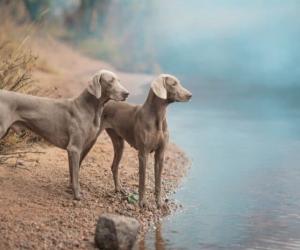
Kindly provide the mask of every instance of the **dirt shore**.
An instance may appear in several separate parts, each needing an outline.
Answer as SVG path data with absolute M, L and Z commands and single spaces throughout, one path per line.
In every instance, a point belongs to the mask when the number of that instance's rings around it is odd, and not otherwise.
M 94 232 L 97 219 L 103 212 L 111 212 L 135 217 L 142 223 L 142 234 L 150 224 L 168 214 L 178 206 L 169 196 L 176 188 L 185 174 L 188 164 L 188 160 L 184 154 L 176 145 L 170 144 L 167 151 L 163 176 L 163 190 L 162 197 L 165 202 L 162 209 L 156 210 L 153 193 L 154 187 L 153 162 L 152 159 L 147 170 L 147 197 L 149 208 L 141 210 L 135 203 L 129 203 L 128 196 L 114 193 L 110 167 L 113 156 L 112 144 L 104 132 L 100 137 L 84 162 L 80 174 L 80 180 L 83 197 L 82 201 L 74 201 L 73 197 L 68 188 L 69 179 L 67 157 L 66 152 L 41 142 L 37 143 L 23 144 L 21 149 L 14 147 L 10 149 L 9 153 L 28 151 L 24 153 L 10 154 L 9 159 L 0 165 L 0 249 L 94 249 Z M 133 93 L 138 93 L 141 89 L 142 84 L 150 80 L 151 76 L 146 75 L 128 74 L 116 71 L 112 66 L 107 63 L 87 58 L 75 52 L 70 48 L 53 40 L 49 39 L 45 41 L 38 40 L 32 41 L 34 50 L 39 56 L 41 60 L 47 62 L 48 71 L 38 69 L 34 73 L 35 85 L 38 95 L 60 97 L 77 95 L 86 85 L 88 79 L 97 69 L 106 68 L 115 70 L 122 80 L 124 85 Z M 138 168 L 137 155 L 135 150 L 126 145 L 124 156 L 121 162 L 120 173 L 121 182 L 129 194 L 137 193 L 138 187 Z M 5 156 L 0 154 L 0 160 Z

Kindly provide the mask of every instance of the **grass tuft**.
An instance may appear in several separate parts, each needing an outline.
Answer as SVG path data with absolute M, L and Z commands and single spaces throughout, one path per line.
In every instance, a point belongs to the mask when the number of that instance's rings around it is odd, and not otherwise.
M 10 17 L 5 14 L 2 9 L 0 12 L 0 20 L 1 24 L 0 29 L 0 89 L 27 93 L 33 90 L 31 83 L 33 82 L 32 75 L 32 71 L 37 68 L 37 56 L 34 55 L 28 46 L 34 26 L 24 23 L 24 25 L 17 25 L 12 21 Z M 21 141 L 25 141 L 26 144 L 37 138 L 29 131 L 18 129 L 18 132 L 10 131 L 4 139 L 0 141 L 0 153 L 8 150 Z

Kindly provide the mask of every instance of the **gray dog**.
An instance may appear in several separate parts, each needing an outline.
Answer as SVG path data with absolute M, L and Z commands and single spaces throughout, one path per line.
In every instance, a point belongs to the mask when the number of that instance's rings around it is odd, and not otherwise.
M 115 74 L 106 70 L 102 70 L 94 75 L 88 86 L 77 98 L 69 99 L 52 99 L 32 96 L 3 90 L 0 91 L 0 139 L 4 137 L 12 126 L 17 126 L 26 127 L 42 137 L 49 142 L 58 147 L 67 150 L 69 162 L 70 182 L 74 194 L 74 198 L 80 200 L 79 169 L 82 161 L 96 141 L 100 131 L 101 116 L 104 104 L 109 100 L 124 101 L 130 93 L 121 85 L 119 80 Z
M 143 105 L 133 105 L 126 103 L 122 103 L 111 101 L 105 105 L 102 118 L 102 128 L 106 130 L 112 141 L 114 149 L 114 157 L 112 165 L 112 170 L 114 181 L 116 191 L 122 191 L 118 178 L 118 171 L 119 163 L 122 157 L 125 139 L 132 147 L 138 150 L 139 166 L 139 204 L 142 208 L 145 204 L 144 198 L 145 186 L 145 174 L 148 157 L 150 152 L 155 152 L 155 193 L 157 206 L 160 207 L 161 203 L 160 199 L 161 187 L 161 177 L 163 166 L 164 154 L 168 140 L 168 133 L 166 117 L 166 109 L 168 105 L 173 102 L 179 102 L 188 101 L 192 95 L 189 91 L 182 87 L 178 79 L 171 75 L 163 74 L 152 82 L 150 90 L 147 99 Z

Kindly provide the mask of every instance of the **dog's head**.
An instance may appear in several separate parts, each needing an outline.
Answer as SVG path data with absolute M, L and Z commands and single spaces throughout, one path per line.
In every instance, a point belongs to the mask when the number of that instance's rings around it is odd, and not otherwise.
M 101 97 L 103 97 L 117 101 L 124 101 L 128 97 L 129 93 L 120 83 L 120 81 L 116 75 L 116 74 L 110 71 L 106 70 L 101 70 L 95 74 L 92 78 L 92 79 L 87 88 L 88 92 L 94 96 L 98 99 Z
M 175 77 L 171 75 L 167 74 L 160 74 L 151 84 L 151 88 L 155 95 L 160 98 L 163 99 L 167 100 L 169 102 L 184 102 L 188 101 L 192 97 L 192 93 L 190 92 L 182 86 L 179 80 Z

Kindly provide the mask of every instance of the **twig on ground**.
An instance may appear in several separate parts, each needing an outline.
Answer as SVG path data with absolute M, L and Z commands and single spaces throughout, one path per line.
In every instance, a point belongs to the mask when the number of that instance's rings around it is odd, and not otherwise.
M 8 167 L 12 168 L 16 168 L 23 169 L 29 171 L 30 171 L 30 169 L 25 167 L 24 164 L 24 163 L 18 161 L 19 159 L 17 156 L 16 161 L 14 165 L 10 166 L 8 164 L 2 165 L 2 164 L 6 163 L 7 160 L 11 158 L 15 158 L 15 156 L 7 156 L 9 157 L 4 157 L 0 158 L 0 166 Z
M 1 153 L 0 156 L 3 155 L 11 155 L 26 154 L 45 154 L 45 152 L 39 151 L 18 151 L 20 152 L 15 152 Z
M 3 162 L 9 159 L 14 158 L 16 157 L 14 156 L 4 156 L 6 157 L 1 157 L 0 160 L 0 162 Z

